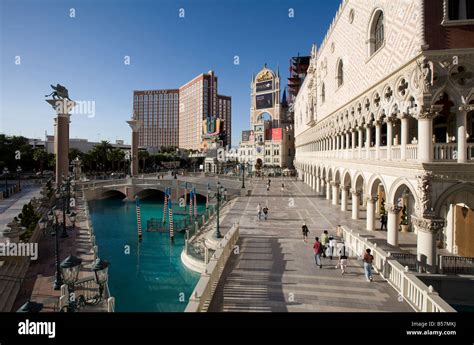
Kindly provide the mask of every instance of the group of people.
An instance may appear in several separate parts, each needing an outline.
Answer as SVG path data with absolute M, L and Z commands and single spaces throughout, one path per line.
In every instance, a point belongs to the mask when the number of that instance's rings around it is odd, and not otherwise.
M 330 257 L 331 262 L 336 254 L 337 241 L 333 236 L 329 235 L 326 229 L 321 236 L 321 240 L 319 237 L 315 237 L 315 241 L 313 245 L 313 248 L 315 260 L 315 264 L 322 270 L 322 258 Z M 373 256 L 370 249 L 366 249 L 362 259 L 364 264 L 364 271 L 367 282 L 373 282 L 372 269 Z M 348 260 L 345 244 L 343 243 L 338 253 L 339 259 L 335 267 L 336 269 L 340 268 L 343 276 L 346 272 Z M 306 224 L 304 222 L 302 226 L 303 240 L 306 243 L 308 239 L 309 230 Z

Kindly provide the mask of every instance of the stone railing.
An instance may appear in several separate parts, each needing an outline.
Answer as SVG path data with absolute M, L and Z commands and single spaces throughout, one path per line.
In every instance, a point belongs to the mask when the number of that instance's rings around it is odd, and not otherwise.
M 234 224 L 232 227 L 222 240 L 219 247 L 210 259 L 195 288 L 191 295 L 187 306 L 184 312 L 205 312 L 211 302 L 216 288 L 228 259 L 230 256 L 239 237 L 239 224 Z
M 374 270 L 381 275 L 416 312 L 457 312 L 433 290 L 432 286 L 427 286 L 417 277 L 412 273 L 409 272 L 408 267 L 404 267 L 386 252 L 379 248 L 374 244 L 368 242 L 367 238 L 362 238 L 359 234 L 355 234 L 352 230 L 342 227 L 345 244 L 349 250 L 349 254 L 361 257 L 367 248 L 371 248 L 371 253 L 374 257 L 373 266 Z

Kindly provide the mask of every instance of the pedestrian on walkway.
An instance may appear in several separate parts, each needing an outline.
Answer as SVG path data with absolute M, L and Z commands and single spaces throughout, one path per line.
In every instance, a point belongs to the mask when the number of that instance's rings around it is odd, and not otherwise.
M 336 241 L 334 237 L 332 236 L 330 236 L 329 239 L 329 255 L 331 261 L 332 259 L 336 249 Z
M 341 269 L 341 273 L 343 276 L 346 272 L 347 262 L 346 250 L 345 245 L 343 242 L 342 245 L 339 251 L 339 259 L 338 263 L 335 268 L 337 269 L 339 266 Z
M 267 183 L 266 188 L 267 193 L 270 189 L 270 184 Z
M 283 182 L 281 185 L 281 192 L 284 192 L 285 188 L 285 186 Z
M 267 183 L 269 187 L 271 184 L 271 179 L 268 179 L 268 183 Z
M 260 203 L 257 205 L 257 212 L 258 220 L 260 220 L 261 219 L 262 207 Z
M 267 206 L 266 205 L 263 209 L 264 217 L 265 220 L 267 220 L 268 212 L 269 210 Z
M 303 240 L 306 244 L 307 243 L 308 235 L 310 231 L 309 230 L 305 223 L 303 223 L 302 228 Z
M 388 214 L 384 213 L 381 215 L 380 222 L 381 220 L 381 225 L 380 230 L 383 230 L 385 226 L 385 230 L 387 230 L 387 215 Z
M 372 282 L 373 281 L 372 272 L 372 268 L 373 256 L 369 253 L 371 253 L 371 250 L 368 248 L 365 253 L 363 258 L 365 275 L 366 279 L 368 282 Z
M 321 255 L 323 249 L 322 249 L 323 247 L 317 236 L 315 239 L 315 244 L 314 242 L 313 249 L 315 258 L 315 262 L 317 266 L 319 266 L 320 270 L 322 268 L 322 264 Z
M 326 255 L 326 252 L 329 241 L 328 232 L 326 229 L 321 236 L 321 243 L 323 248 L 322 255 L 325 259 Z

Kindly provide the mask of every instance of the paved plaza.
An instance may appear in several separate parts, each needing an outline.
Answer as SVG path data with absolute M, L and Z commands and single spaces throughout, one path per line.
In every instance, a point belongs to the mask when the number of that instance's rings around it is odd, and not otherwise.
M 7 224 L 9 223 L 21 212 L 24 205 L 29 203 L 30 200 L 35 197 L 37 198 L 40 197 L 40 188 L 37 186 L 28 186 L 24 187 L 22 191 L 18 193 L 13 195 L 12 197 L 0 200 L 0 229 L 5 229 Z M 2 236 L 1 231 L 0 233 L 0 239 Z
M 253 197 L 242 197 L 238 199 L 233 208 L 222 217 L 223 233 L 235 221 L 240 221 L 240 255 L 231 256 L 224 271 L 209 310 L 214 311 L 264 311 L 283 312 L 287 311 L 318 312 L 412 311 L 407 303 L 398 301 L 396 291 L 377 274 L 372 284 L 365 281 L 361 260 L 353 257 L 349 258 L 347 273 L 342 277 L 340 270 L 335 268 L 337 260 L 324 259 L 322 270 L 315 265 L 312 247 L 314 236 L 320 236 L 325 228 L 333 235 L 337 224 L 347 225 L 355 230 L 364 224 L 364 220 L 349 221 L 350 213 L 343 213 L 330 204 L 330 202 L 317 196 L 303 183 L 285 180 L 285 192 L 281 192 L 281 182 L 275 178 L 269 193 L 266 192 L 265 181 L 253 182 L 250 186 Z M 269 219 L 258 221 L 256 215 L 257 203 L 267 204 L 269 209 Z M 305 244 L 302 239 L 301 230 L 303 220 L 310 229 L 310 240 Z

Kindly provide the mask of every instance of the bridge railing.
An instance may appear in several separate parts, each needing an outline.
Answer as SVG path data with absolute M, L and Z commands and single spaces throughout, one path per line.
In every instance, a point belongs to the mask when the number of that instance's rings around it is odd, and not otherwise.
M 219 247 L 212 256 L 207 264 L 204 274 L 203 272 L 193 292 L 192 293 L 187 306 L 184 312 L 205 312 L 212 300 L 216 288 L 228 259 L 232 253 L 233 249 L 239 238 L 239 224 L 236 222 L 222 240 Z
M 347 248 L 358 257 L 360 258 L 368 247 L 371 249 L 371 254 L 374 256 L 373 265 L 374 270 L 378 272 L 398 293 L 416 312 L 457 312 L 434 291 L 432 286 L 427 286 L 419 279 L 414 274 L 409 272 L 408 266 L 403 266 L 394 258 L 388 253 L 379 248 L 364 238 L 343 226 L 343 237 Z
M 465 257 L 455 256 L 439 255 L 439 272 L 443 274 L 459 274 L 474 275 L 474 257 Z

